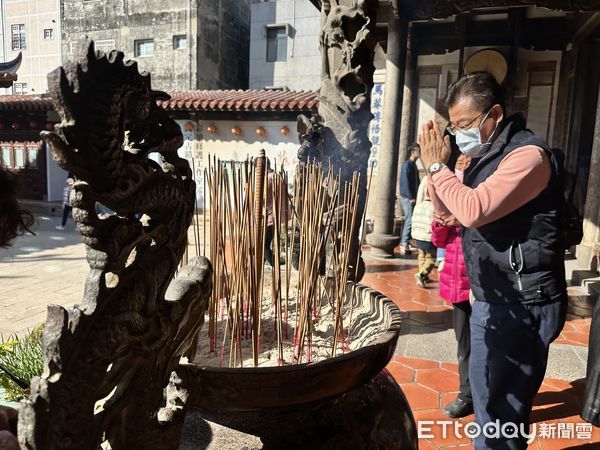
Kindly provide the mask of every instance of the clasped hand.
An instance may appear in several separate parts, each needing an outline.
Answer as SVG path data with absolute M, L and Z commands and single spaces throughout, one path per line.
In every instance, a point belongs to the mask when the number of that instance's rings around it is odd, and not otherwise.
M 426 170 L 434 163 L 447 163 L 450 157 L 451 153 L 450 141 L 448 136 L 443 137 L 438 127 L 434 125 L 433 121 L 429 120 L 422 126 L 422 132 L 419 136 L 418 141 L 421 148 L 421 160 Z

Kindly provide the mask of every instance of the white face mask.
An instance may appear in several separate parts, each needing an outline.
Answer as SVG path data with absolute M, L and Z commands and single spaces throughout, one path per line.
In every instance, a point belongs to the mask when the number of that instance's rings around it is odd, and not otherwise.
M 484 155 L 492 144 L 491 139 L 494 135 L 498 126 L 498 122 L 497 121 L 493 132 L 484 144 L 481 140 L 481 133 L 480 128 L 488 117 L 490 110 L 485 115 L 480 124 L 479 127 L 472 128 L 465 131 L 457 131 L 455 136 L 457 145 L 462 153 L 472 158 L 478 158 Z

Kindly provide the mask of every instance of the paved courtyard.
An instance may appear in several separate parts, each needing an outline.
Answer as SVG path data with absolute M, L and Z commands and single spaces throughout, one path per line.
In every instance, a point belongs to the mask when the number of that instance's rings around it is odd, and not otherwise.
M 456 397 L 458 387 L 458 367 L 456 363 L 456 343 L 452 329 L 451 308 L 437 293 L 437 283 L 432 283 L 428 289 L 417 288 L 414 284 L 415 259 L 400 259 L 385 261 L 372 259 L 367 261 L 367 273 L 363 281 L 391 298 L 402 311 L 404 329 L 401 333 L 396 351 L 396 355 L 388 368 L 405 393 L 417 421 L 440 421 L 449 420 L 443 413 L 443 407 Z M 535 400 L 532 422 L 537 426 L 537 437 L 527 450 L 600 450 L 600 429 L 584 424 L 579 415 L 584 389 L 590 321 L 589 317 L 575 315 L 571 313 L 561 335 L 551 346 L 546 378 Z M 451 422 L 445 435 L 442 425 L 434 426 L 430 433 L 434 437 L 421 439 L 419 443 L 421 450 L 438 449 L 473 448 L 470 439 L 465 436 L 457 437 L 452 433 L 454 422 L 464 425 L 475 420 L 473 415 Z
M 46 304 L 59 304 L 65 306 L 80 302 L 82 296 L 84 283 L 88 270 L 85 258 L 85 248 L 80 237 L 71 220 L 64 231 L 59 231 L 54 228 L 59 222 L 59 218 L 47 216 L 36 216 L 38 222 L 34 228 L 35 236 L 28 235 L 19 237 L 11 248 L 0 250 L 0 281 L 2 288 L 0 298 L 0 333 L 4 336 L 15 333 L 21 335 L 45 320 Z
M 427 290 L 414 286 L 415 258 L 390 260 L 367 259 L 367 273 L 363 281 L 390 297 L 401 309 L 404 321 L 395 356 L 388 368 L 404 390 L 417 420 L 443 420 L 442 407 L 455 396 L 458 383 L 456 360 L 456 344 L 451 323 L 451 307 L 437 295 L 437 283 L 433 283 Z M 10 249 L 0 250 L 0 333 L 4 336 L 15 333 L 20 335 L 35 327 L 45 319 L 47 304 L 71 305 L 80 302 L 88 269 L 85 257 L 85 248 L 71 220 L 63 232 L 54 228 L 60 219 L 52 216 L 37 215 L 36 236 L 21 236 Z M 533 420 L 537 424 L 550 424 L 558 434 L 558 426 L 572 428 L 574 435 L 569 439 L 538 438 L 529 448 L 538 450 L 561 449 L 600 449 L 600 430 L 594 429 L 590 436 L 576 435 L 574 426 L 581 421 L 578 417 L 585 375 L 590 318 L 570 314 L 562 335 L 551 347 L 547 377 L 537 397 Z M 469 438 L 443 437 L 440 429 L 435 429 L 433 438 L 420 441 L 421 449 L 444 448 L 471 448 Z M 194 232 L 190 229 L 190 255 L 196 254 Z M 464 423 L 473 420 L 472 416 L 460 420 Z M 210 424 L 217 436 L 217 426 Z

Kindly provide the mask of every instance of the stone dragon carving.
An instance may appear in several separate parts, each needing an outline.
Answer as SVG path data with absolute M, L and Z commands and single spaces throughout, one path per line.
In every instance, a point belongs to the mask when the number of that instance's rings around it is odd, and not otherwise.
M 125 61 L 123 53 L 114 51 L 108 55 L 94 51 L 93 41 L 83 42 L 76 60 L 48 74 L 50 95 L 62 121 L 53 132 L 42 133 L 60 166 L 77 178 L 72 196 L 73 215 L 85 243 L 90 272 L 87 278 L 82 303 L 69 308 L 50 305 L 43 339 L 45 366 L 43 374 L 32 381 L 32 399 L 24 404 L 19 415 L 19 441 L 23 449 L 122 449 L 177 448 L 186 407 L 187 389 L 176 372 L 181 357 L 188 349 L 202 323 L 212 285 L 212 268 L 206 258 L 195 258 L 174 276 L 187 244 L 187 231 L 194 213 L 195 185 L 188 163 L 176 154 L 183 141 L 179 127 L 156 103 L 157 99 L 169 99 L 165 93 L 151 90 L 150 75 L 139 73 L 135 62 Z M 163 167 L 148 158 L 149 152 L 158 152 L 165 161 Z M 97 203 L 109 208 L 114 214 L 96 214 Z
M 361 217 L 365 207 L 367 176 L 367 168 L 371 145 L 368 136 L 368 125 L 373 116 L 370 111 L 371 90 L 373 86 L 373 75 L 375 68 L 373 63 L 376 40 L 373 34 L 378 0 L 323 0 L 321 6 L 321 27 L 320 42 L 322 61 L 321 86 L 319 92 L 318 116 L 310 119 L 304 116 L 298 117 L 298 130 L 302 145 L 298 154 L 299 162 L 304 163 L 310 159 L 330 163 L 335 171 L 340 173 L 342 184 L 351 180 L 353 172 L 358 171 L 361 177 L 360 198 L 357 217 Z M 359 225 L 355 229 L 351 261 L 356 261 L 360 250 Z M 357 280 L 362 277 L 360 268 Z M 315 129 L 320 136 L 316 137 Z

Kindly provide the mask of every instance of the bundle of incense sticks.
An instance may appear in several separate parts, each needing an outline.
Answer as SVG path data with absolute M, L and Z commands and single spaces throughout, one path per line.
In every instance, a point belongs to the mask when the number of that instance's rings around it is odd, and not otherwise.
M 211 351 L 221 351 L 221 365 L 239 368 L 251 353 L 254 365 L 258 366 L 261 347 L 261 316 L 265 306 L 271 308 L 276 336 L 276 348 L 279 364 L 311 362 L 311 346 L 315 322 L 322 319 L 322 304 L 327 300 L 333 313 L 334 335 L 331 351 L 332 356 L 348 350 L 349 337 L 343 326 L 350 327 L 344 309 L 353 303 L 346 301 L 348 280 L 354 277 L 349 272 L 358 262 L 350 261 L 352 238 L 360 221 L 358 217 L 360 176 L 356 172 L 351 181 L 340 186 L 339 175 L 317 163 L 298 165 L 292 195 L 288 191 L 288 174 L 283 170 L 270 170 L 263 150 L 259 157 L 239 163 L 211 159 L 204 173 L 205 189 L 209 199 L 208 226 L 204 207 L 204 236 L 202 248 L 205 255 L 207 239 L 210 243 L 208 254 L 214 269 L 213 291 L 208 310 L 208 332 Z M 266 267 L 270 267 L 271 275 L 270 302 L 264 306 L 263 289 Z M 194 234 L 196 253 L 200 251 L 200 220 L 195 217 Z M 293 346 L 293 357 L 285 362 L 284 351 L 285 346 Z M 270 241 L 272 259 L 265 264 L 266 241 Z M 294 324 L 293 343 L 288 329 L 292 319 Z M 298 262 L 295 278 L 291 262 L 294 257 Z M 296 285 L 292 286 L 292 278 L 298 279 Z M 290 297 L 290 292 L 295 286 L 295 295 Z

